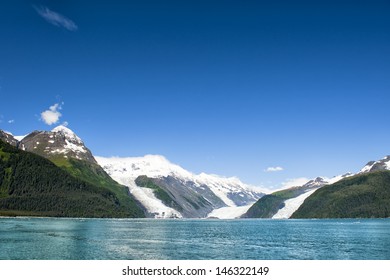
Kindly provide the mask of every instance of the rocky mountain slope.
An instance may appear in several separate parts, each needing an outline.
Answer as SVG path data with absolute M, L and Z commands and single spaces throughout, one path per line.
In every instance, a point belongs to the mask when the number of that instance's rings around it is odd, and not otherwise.
M 58 159 L 75 159 L 85 161 L 90 163 L 97 164 L 90 150 L 85 146 L 83 142 L 75 133 L 65 126 L 59 126 L 50 131 L 35 131 L 29 134 L 22 139 L 19 144 L 20 149 L 31 152 L 55 161 Z
M 18 140 L 11 134 L 7 132 L 0 130 L 0 140 L 2 140 L 2 141 L 7 143 L 15 147 L 18 145 Z
M 390 156 L 388 156 L 376 161 L 371 161 L 366 164 L 360 171 L 358 174 L 362 174 L 376 171 L 385 170 L 390 170 Z

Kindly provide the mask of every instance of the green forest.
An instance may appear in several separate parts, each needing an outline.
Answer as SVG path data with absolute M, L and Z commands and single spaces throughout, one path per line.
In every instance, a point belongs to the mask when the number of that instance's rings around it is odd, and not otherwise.
M 292 216 L 291 218 L 386 218 L 390 217 L 390 171 L 377 171 L 371 173 L 359 175 L 344 179 L 332 185 L 322 187 L 309 197 Z
M 57 166 L 50 161 L 34 154 L 22 151 L 0 140 L 0 215 L 7 216 L 42 216 L 65 217 L 143 217 L 144 214 L 142 210 L 131 198 L 125 199 L 127 188 L 117 184 L 116 191 L 111 190 L 104 184 L 100 184 L 96 181 L 77 178 L 64 169 Z

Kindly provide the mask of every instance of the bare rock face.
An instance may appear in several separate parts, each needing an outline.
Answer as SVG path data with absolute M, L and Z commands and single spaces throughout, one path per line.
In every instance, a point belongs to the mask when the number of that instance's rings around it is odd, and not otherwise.
M 58 158 L 70 159 L 71 158 L 82 160 L 92 163 L 97 164 L 90 150 L 86 147 L 81 139 L 71 130 L 64 126 L 59 126 L 50 131 L 34 131 L 22 139 L 19 144 L 20 149 L 34 153 L 49 159 Z
M 0 131 L 0 140 L 1 140 L 15 147 L 17 147 L 18 144 L 18 140 L 14 138 L 14 136 L 12 134 L 5 132 L 1 130 Z

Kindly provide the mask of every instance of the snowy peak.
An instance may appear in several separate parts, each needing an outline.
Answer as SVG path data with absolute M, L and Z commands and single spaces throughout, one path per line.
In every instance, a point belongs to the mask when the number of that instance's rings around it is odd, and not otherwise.
M 90 150 L 86 147 L 81 139 L 70 129 L 64 126 L 59 126 L 50 131 L 34 131 L 22 139 L 19 144 L 19 147 L 23 150 L 29 151 L 50 159 L 58 157 L 62 157 L 66 159 L 75 158 L 73 159 L 84 160 L 96 164 L 96 162 Z
M 251 186 L 244 184 L 236 177 L 227 178 L 216 175 L 212 175 L 204 173 L 197 175 L 184 169 L 178 165 L 172 163 L 162 156 L 156 155 L 147 155 L 143 157 L 114 158 L 94 157 L 97 161 L 106 172 L 115 180 L 120 183 L 129 187 L 131 193 L 147 208 L 150 213 L 159 213 L 156 215 L 161 217 L 163 212 L 166 214 L 175 212 L 157 206 L 158 202 L 150 193 L 150 191 L 138 186 L 135 181 L 140 176 L 145 176 L 151 178 L 169 193 L 174 195 L 175 201 L 179 203 L 184 210 L 190 200 L 200 196 L 204 199 L 202 207 L 198 208 L 200 212 L 205 207 L 211 206 L 210 210 L 222 207 L 235 207 L 244 206 L 253 203 L 264 194 Z M 190 217 L 188 213 L 181 212 L 184 216 Z M 180 201 L 180 197 L 184 199 Z
M 371 161 L 366 164 L 360 171 L 358 174 L 360 174 L 372 172 L 382 170 L 390 170 L 390 156 L 387 156 L 382 159 L 377 161 Z
M 51 130 L 51 132 L 56 133 L 58 133 L 62 135 L 70 141 L 75 142 L 81 144 L 83 144 L 82 140 L 71 130 L 68 128 L 62 125 L 60 125 Z
M 140 176 L 144 175 L 153 178 L 172 176 L 181 178 L 185 180 L 193 177 L 193 174 L 187 171 L 181 167 L 168 161 L 165 157 L 158 155 L 147 155 L 143 157 L 130 157 L 124 158 L 116 157 L 108 158 L 100 157 L 96 156 L 95 158 L 98 162 L 106 171 L 110 176 L 117 178 L 129 178 L 134 179 Z
M 189 181 L 199 186 L 205 185 L 225 194 L 229 193 L 248 192 L 255 199 L 259 196 L 254 193 L 262 194 L 260 191 L 256 191 L 254 187 L 243 183 L 237 177 L 232 177 L 228 178 L 204 173 L 197 175 L 184 169 L 178 165 L 172 163 L 162 156 L 158 155 L 147 155 L 143 157 L 130 157 L 124 158 L 114 157 L 110 158 L 98 157 L 94 157 L 97 161 L 110 176 L 124 185 L 129 179 L 133 180 L 139 176 L 144 175 L 151 178 L 174 177 L 184 183 Z M 231 204 L 235 205 L 236 204 L 228 199 L 228 205 Z
M 314 188 L 323 186 L 329 183 L 327 179 L 323 177 L 318 177 L 316 178 L 311 180 L 303 185 L 302 187 L 310 188 Z
M 343 179 L 354 175 L 353 173 L 349 172 L 341 175 L 335 176 L 331 178 L 322 177 L 318 177 L 309 181 L 303 185 L 302 186 L 302 187 L 309 188 L 316 188 L 321 187 L 325 185 L 329 185 L 337 182 Z

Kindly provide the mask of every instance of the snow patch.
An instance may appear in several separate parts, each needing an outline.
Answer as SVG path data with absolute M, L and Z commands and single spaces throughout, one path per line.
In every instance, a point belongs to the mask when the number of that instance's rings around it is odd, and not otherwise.
M 60 134 L 61 135 L 65 137 L 65 144 L 63 148 L 61 149 L 57 149 L 51 152 L 52 153 L 65 154 L 69 152 L 74 152 L 76 155 L 77 160 L 78 159 L 82 159 L 77 155 L 80 153 L 84 153 L 82 154 L 88 153 L 87 149 L 85 147 L 83 142 L 73 131 L 68 128 L 64 126 L 60 125 L 53 129 L 51 132 Z M 55 140 L 50 140 L 48 142 L 52 144 L 55 143 Z M 49 135 L 51 139 L 53 138 L 53 135 Z
M 158 178 L 172 176 L 181 180 L 185 183 L 190 181 L 195 183 L 196 187 L 200 188 L 204 185 L 208 186 L 212 192 L 222 200 L 227 205 L 233 207 L 237 205 L 228 197 L 228 193 L 240 193 L 242 192 L 248 194 L 254 201 L 258 199 L 255 195 L 261 193 L 260 189 L 255 190 L 255 187 L 243 183 L 236 177 L 232 177 L 228 178 L 219 176 L 202 173 L 198 175 L 192 173 L 175 164 L 168 161 L 165 157 L 158 155 L 147 155 L 143 157 L 135 157 L 121 158 L 117 157 L 107 158 L 95 156 L 95 159 L 110 176 L 115 180 L 121 180 L 121 178 L 128 178 L 134 180 L 139 176 L 145 175 L 151 178 Z
M 328 183 L 326 184 L 333 184 L 343 179 L 354 175 L 355 174 L 350 173 L 346 173 L 346 174 L 335 176 L 330 179 L 327 179 Z
M 278 211 L 272 218 L 273 219 L 286 219 L 290 218 L 293 213 L 301 206 L 307 197 L 314 193 L 317 189 L 316 189 L 305 192 L 306 193 L 302 194 L 294 198 L 289 199 L 284 202 L 285 206 Z
M 373 166 L 376 162 L 371 163 L 373 164 L 368 164 L 363 167 L 360 171 L 359 173 L 366 173 L 370 171 Z
M 246 213 L 253 204 L 250 204 L 245 206 L 225 207 L 215 209 L 210 213 L 209 213 L 207 217 L 213 217 L 221 219 L 235 219 L 240 217 L 241 216 Z
M 165 205 L 158 199 L 155 196 L 152 189 L 138 187 L 134 181 L 127 180 L 127 185 L 131 193 L 137 200 L 141 202 L 143 206 L 147 209 L 148 212 L 154 214 L 156 218 L 172 218 L 176 217 L 178 218 L 182 218 L 182 215 L 176 210 Z
M 14 136 L 15 139 L 19 141 L 23 140 L 27 135 L 23 135 L 25 136 Z
M 51 132 L 59 133 L 63 135 L 68 139 L 74 142 L 81 144 L 83 143 L 82 141 L 73 131 L 66 127 L 62 125 L 55 127 Z
M 83 147 L 85 146 L 82 146 L 75 144 L 71 142 L 66 139 L 65 141 L 66 145 L 65 144 L 64 148 L 72 151 L 76 153 L 87 153 L 87 150 Z

